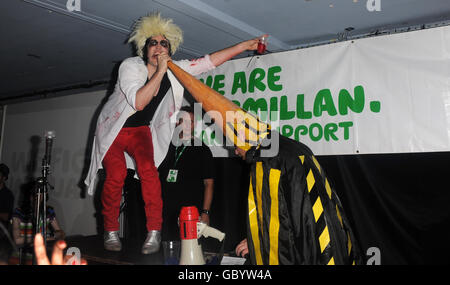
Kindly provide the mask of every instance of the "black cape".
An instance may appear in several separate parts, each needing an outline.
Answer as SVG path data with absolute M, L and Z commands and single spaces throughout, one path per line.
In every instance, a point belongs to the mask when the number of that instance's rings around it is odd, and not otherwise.
M 265 265 L 278 264 L 316 264 L 320 265 L 347 264 L 362 264 L 362 259 L 356 241 L 337 194 L 332 188 L 323 170 L 309 148 L 303 144 L 280 135 L 272 130 L 272 142 L 275 134 L 279 139 L 279 151 L 270 157 L 264 157 L 267 147 L 252 148 L 246 152 L 246 161 L 251 163 L 247 226 L 248 230 L 247 238 L 250 257 L 252 264 L 261 264 Z M 268 147 L 274 147 L 273 143 Z

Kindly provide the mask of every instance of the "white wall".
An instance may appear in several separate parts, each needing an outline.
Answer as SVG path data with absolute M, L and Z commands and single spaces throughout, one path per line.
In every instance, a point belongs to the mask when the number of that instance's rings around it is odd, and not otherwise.
M 35 135 L 41 138 L 38 151 L 35 170 L 32 174 L 34 178 L 41 176 L 42 165 L 42 158 L 45 152 L 45 140 L 44 135 L 46 131 L 53 130 L 57 133 L 53 145 L 51 163 L 51 182 L 55 188 L 49 192 L 49 204 L 55 208 L 57 218 L 61 225 L 68 235 L 80 234 L 85 235 L 91 235 L 96 234 L 96 221 L 94 215 L 95 211 L 93 197 L 86 194 L 82 196 L 82 191 L 78 184 L 82 178 L 82 172 L 85 165 L 85 155 L 88 144 L 89 133 L 95 131 L 89 128 L 97 110 L 106 95 L 106 91 L 96 91 L 79 94 L 10 105 L 7 106 L 4 128 L 2 154 L 2 162 L 7 164 L 10 169 L 10 175 L 6 185 L 15 193 L 15 205 L 19 202 L 21 186 L 26 182 L 27 174 L 27 167 L 31 159 L 31 147 L 30 138 Z

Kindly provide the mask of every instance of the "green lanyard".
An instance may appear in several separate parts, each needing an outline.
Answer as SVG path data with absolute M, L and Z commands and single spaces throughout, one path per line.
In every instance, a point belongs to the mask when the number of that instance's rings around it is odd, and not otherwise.
M 179 159 L 184 151 L 186 147 L 186 145 L 184 145 L 179 154 L 178 151 L 178 146 L 176 147 L 175 154 L 175 160 L 173 168 L 175 168 L 176 165 Z

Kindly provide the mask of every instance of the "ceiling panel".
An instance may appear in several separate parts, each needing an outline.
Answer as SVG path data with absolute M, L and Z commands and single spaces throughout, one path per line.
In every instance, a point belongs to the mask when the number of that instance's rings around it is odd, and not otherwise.
M 392 29 L 436 22 L 446 22 L 450 20 L 450 0 L 381 0 L 381 11 L 369 12 L 365 0 L 201 0 L 80 0 L 81 11 L 69 12 L 66 7 L 67 0 L 1 0 L 0 5 L 0 30 L 3 38 L 0 47 L 0 80 L 3 88 L 0 92 L 0 102 L 4 104 L 13 98 L 28 97 L 30 94 L 52 92 L 48 90 L 65 88 L 91 82 L 107 82 L 118 64 L 125 58 L 133 55 L 133 49 L 126 41 L 134 23 L 139 17 L 153 11 L 160 11 L 164 17 L 172 18 L 184 30 L 184 42 L 173 58 L 177 59 L 197 57 L 264 33 L 270 33 L 268 51 L 274 52 L 297 48 L 312 44 L 337 40 L 347 27 L 355 28 L 349 35 L 355 36 L 387 29 Z M 253 55 L 249 51 L 239 57 Z

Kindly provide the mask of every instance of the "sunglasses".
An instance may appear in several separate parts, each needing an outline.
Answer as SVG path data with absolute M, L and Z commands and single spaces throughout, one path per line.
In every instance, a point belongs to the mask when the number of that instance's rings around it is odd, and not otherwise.
M 163 47 L 168 49 L 170 45 L 169 41 L 167 40 L 161 40 L 159 43 L 157 40 L 151 39 L 149 42 L 149 46 L 157 46 L 158 44 Z

